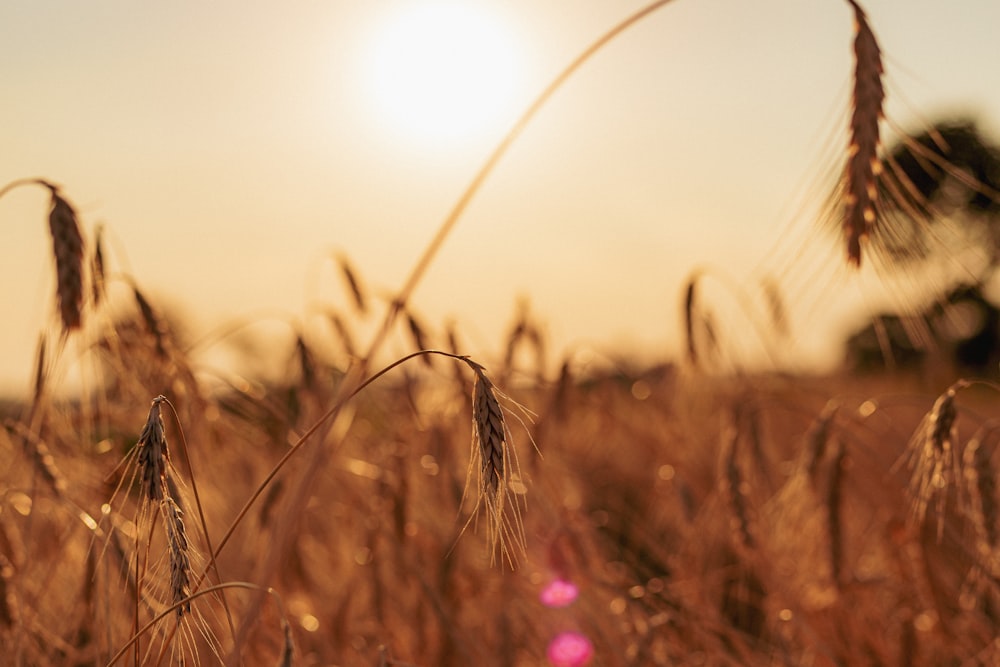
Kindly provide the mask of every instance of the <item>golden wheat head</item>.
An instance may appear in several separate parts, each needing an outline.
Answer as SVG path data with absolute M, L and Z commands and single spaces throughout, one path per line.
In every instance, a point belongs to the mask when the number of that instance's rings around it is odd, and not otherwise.
M 862 240 L 868 238 L 876 222 L 876 209 L 877 177 L 881 168 L 877 153 L 879 146 L 879 122 L 882 116 L 885 94 L 882 82 L 883 67 L 880 47 L 867 21 L 865 13 L 855 0 L 848 0 L 854 10 L 856 29 L 854 45 L 855 67 L 849 150 L 845 176 L 844 213 L 843 225 L 849 263 L 860 267 Z
M 169 494 L 165 491 L 167 470 L 168 451 L 163 420 L 161 414 L 161 405 L 166 399 L 161 395 L 153 400 L 147 419 L 136 444 L 137 454 L 137 464 L 144 498 L 151 502 L 160 503 Z
M 57 294 L 61 319 L 65 331 L 71 331 L 80 327 L 82 319 L 83 288 L 83 242 L 75 210 L 59 193 L 57 188 L 50 185 L 51 203 L 49 222 L 57 273 Z

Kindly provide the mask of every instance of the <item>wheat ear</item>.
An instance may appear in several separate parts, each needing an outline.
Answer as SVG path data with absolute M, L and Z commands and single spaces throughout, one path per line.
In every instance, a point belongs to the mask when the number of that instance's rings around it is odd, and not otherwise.
M 181 510 L 172 497 L 168 496 L 161 501 L 160 507 L 163 517 L 169 551 L 170 585 L 171 601 L 173 605 L 185 600 L 190 596 L 192 571 L 189 553 L 189 544 Z M 191 611 L 191 603 L 188 599 L 184 604 L 178 605 L 176 611 L 178 618 Z
M 518 555 L 523 555 L 526 549 L 521 506 L 515 496 L 510 504 L 506 502 L 512 475 L 518 470 L 517 461 L 508 439 L 509 432 L 503 409 L 498 399 L 498 392 L 485 373 L 485 368 L 466 357 L 458 357 L 474 371 L 476 377 L 473 392 L 473 449 L 472 466 L 478 465 L 479 479 L 479 502 L 483 502 L 487 515 L 488 540 L 494 549 L 493 558 L 497 555 L 496 548 L 499 547 L 499 554 L 512 568 L 516 566 Z
M 960 379 L 937 398 L 930 412 L 925 416 L 909 441 L 911 477 L 909 489 L 914 506 L 914 516 L 918 523 L 923 523 L 930 502 L 946 492 L 957 465 L 955 451 L 957 409 L 955 403 L 957 392 L 969 384 Z M 940 539 L 943 528 L 943 512 L 938 515 L 938 535 Z M 943 501 L 939 501 L 939 509 L 943 509 Z
M 356 272 L 345 256 L 341 255 L 336 255 L 336 261 L 339 267 L 346 286 L 353 300 L 355 306 L 358 312 L 363 314 L 367 312 L 367 299 L 365 291 L 362 288 Z
M 848 461 L 845 447 L 841 441 L 835 440 L 833 444 L 832 459 L 829 475 L 826 497 L 827 513 L 827 522 L 831 575 L 835 586 L 840 586 L 843 572 L 844 532 L 843 521 L 843 481 Z
M 163 420 L 161 414 L 161 405 L 166 399 L 162 395 L 153 399 L 147 419 L 137 442 L 137 462 L 144 499 L 150 502 L 160 503 L 170 493 L 165 491 L 168 459 L 168 451 Z
M 849 263 L 860 267 L 862 241 L 868 238 L 876 222 L 877 175 L 881 171 L 877 153 L 879 145 L 879 122 L 883 114 L 884 90 L 882 82 L 883 67 L 880 48 L 863 10 L 855 0 L 847 0 L 854 10 L 856 29 L 854 45 L 855 66 L 849 150 L 845 178 L 845 207 L 843 225 Z
M 51 207 L 49 217 L 49 225 L 52 238 L 57 275 L 57 294 L 61 319 L 66 332 L 79 328 L 82 320 L 83 284 L 83 242 L 75 210 L 60 194 L 55 186 L 47 184 L 51 194 Z
M 502 497 L 501 487 L 504 476 L 504 450 L 506 437 L 504 416 L 492 384 L 481 368 L 473 367 L 476 375 L 473 393 L 473 413 L 474 435 L 480 459 L 480 471 L 483 494 L 491 511 L 497 509 Z
M 996 481 L 990 458 L 993 449 L 984 446 L 986 439 L 997 427 L 995 423 L 985 425 L 978 430 L 966 445 L 963 454 L 963 473 L 966 484 L 966 491 L 970 500 L 970 513 L 976 534 L 978 555 L 988 562 L 998 539 L 996 524 L 998 514 L 996 490 Z
M 722 435 L 722 446 L 720 454 L 722 459 L 722 473 L 720 477 L 720 485 L 727 507 L 731 514 L 730 519 L 738 546 L 746 550 L 752 550 L 757 546 L 751 526 L 752 522 L 751 513 L 747 497 L 747 486 L 738 459 L 738 446 L 739 438 L 738 421 L 735 417 L 724 429 Z

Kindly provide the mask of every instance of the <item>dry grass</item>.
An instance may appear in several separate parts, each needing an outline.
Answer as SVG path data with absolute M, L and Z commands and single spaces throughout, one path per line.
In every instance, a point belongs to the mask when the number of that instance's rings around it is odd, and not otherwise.
M 900 376 L 808 378 L 751 374 L 711 377 L 697 371 L 723 349 L 708 306 L 692 278 L 683 297 L 688 363 L 633 368 L 630 361 L 583 368 L 567 356 L 551 381 L 544 329 L 521 304 L 495 364 L 481 364 L 462 354 L 462 331 L 419 319 L 409 296 L 452 226 L 510 143 L 559 85 L 604 44 L 667 2 L 655 2 L 622 22 L 584 52 L 548 87 L 481 169 L 386 310 L 368 348 L 355 342 L 377 305 L 344 255 L 336 256 L 347 303 L 322 304 L 323 318 L 294 324 L 286 348 L 272 353 L 288 362 L 284 374 L 232 376 L 204 368 L 133 280 L 125 308 L 115 308 L 99 233 L 87 264 L 76 214 L 57 188 L 42 180 L 23 181 L 49 188 L 61 339 L 79 336 L 78 347 L 40 345 L 34 393 L 5 407 L 0 454 L 8 464 L 0 475 L 0 639 L 8 665 L 160 665 L 164 664 L 538 665 L 551 639 L 567 630 L 589 638 L 599 665 L 990 664 L 1000 658 L 995 430 L 996 386 L 958 380 L 932 401 L 926 387 Z M 860 265 L 864 241 L 876 226 L 879 126 L 884 96 L 880 50 L 860 5 L 850 0 L 858 26 L 851 142 L 841 190 L 849 264 Z M 60 398 L 50 384 L 75 362 L 89 378 L 80 394 Z M 789 336 L 781 293 L 764 284 L 773 336 Z M 552 580 L 575 586 L 580 596 L 556 609 L 538 596 Z M 417 351 L 374 371 L 378 353 L 391 344 Z M 86 270 L 94 292 L 85 305 Z M 515 400 L 537 411 L 530 420 Z

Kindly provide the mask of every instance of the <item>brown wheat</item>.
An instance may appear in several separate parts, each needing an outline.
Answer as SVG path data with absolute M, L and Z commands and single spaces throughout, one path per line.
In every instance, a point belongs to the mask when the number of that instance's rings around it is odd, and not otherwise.
M 172 497 L 166 495 L 161 502 L 160 506 L 167 538 L 170 573 L 170 591 L 172 604 L 177 604 L 187 599 L 191 593 L 191 579 L 192 573 L 189 552 L 189 544 L 180 508 Z M 178 618 L 191 611 L 191 602 L 187 601 L 177 607 L 176 611 Z
M 166 489 L 168 461 L 168 448 L 161 411 L 161 405 L 166 399 L 161 395 L 153 400 L 147 419 L 136 444 L 138 472 L 144 499 L 150 502 L 159 503 L 170 494 Z
M 996 523 L 998 514 L 997 509 L 996 482 L 992 465 L 990 460 L 992 449 L 984 446 L 986 438 L 997 428 L 996 424 L 986 424 L 978 430 L 966 445 L 963 454 L 963 474 L 970 505 L 969 509 L 976 534 L 977 550 L 980 556 L 989 560 L 993 549 L 997 543 L 997 534 Z
M 344 255 L 337 255 L 336 260 L 340 269 L 346 285 L 352 297 L 358 312 L 363 313 L 367 312 L 367 298 L 355 271 L 350 263 Z
M 882 80 L 883 67 L 880 48 L 863 10 L 855 0 L 847 0 L 855 11 L 856 35 L 854 43 L 855 67 L 850 138 L 846 171 L 844 201 L 845 207 L 843 225 L 849 263 L 860 267 L 862 241 L 868 238 L 876 222 L 876 206 L 877 178 L 880 171 L 880 163 L 877 155 L 879 146 L 879 123 L 883 113 L 884 91 Z
M 57 294 L 61 319 L 65 333 L 79 328 L 82 320 L 83 286 L 83 240 L 74 208 L 61 196 L 55 186 L 47 184 L 51 194 L 51 208 L 49 216 L 49 225 L 52 238 L 57 274 Z
M 731 513 L 731 523 L 734 529 L 737 545 L 744 549 L 751 550 L 757 545 L 752 530 L 751 512 L 746 495 L 746 484 L 738 459 L 738 444 L 740 435 L 737 426 L 738 420 L 734 418 L 732 423 L 723 428 L 721 454 L 723 471 L 720 477 L 721 490 L 728 509 Z
M 958 390 L 968 385 L 966 381 L 958 381 L 937 398 L 930 412 L 925 415 L 908 444 L 911 475 L 909 490 L 914 507 L 914 516 L 918 523 L 922 523 L 931 502 L 937 499 L 939 508 L 938 521 L 938 535 L 943 529 L 943 494 L 947 492 L 952 477 L 957 467 L 955 447 L 957 412 L 955 402 Z

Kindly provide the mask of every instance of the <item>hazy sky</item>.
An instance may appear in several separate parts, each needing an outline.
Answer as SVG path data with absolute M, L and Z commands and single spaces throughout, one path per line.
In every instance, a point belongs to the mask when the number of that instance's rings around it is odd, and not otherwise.
M 508 85 L 476 127 L 452 137 L 418 131 L 403 115 L 386 115 L 374 86 L 393 24 L 418 2 L 98 2 L 19 0 L 0 5 L 0 184 L 32 175 L 58 182 L 78 208 L 86 230 L 105 225 L 112 269 L 130 273 L 157 302 L 180 311 L 197 335 L 233 318 L 277 309 L 301 318 L 317 298 L 346 309 L 348 303 L 324 256 L 345 253 L 369 285 L 384 296 L 398 288 L 437 226 L 519 111 L 586 45 L 643 3 L 579 0 L 470 2 L 503 31 L 495 46 L 513 66 L 492 76 Z M 683 279 L 698 265 L 722 267 L 739 283 L 785 260 L 774 245 L 789 223 L 808 229 L 810 209 L 831 185 L 845 139 L 851 67 L 852 13 L 843 0 L 677 0 L 619 37 L 572 78 L 521 137 L 464 216 L 414 296 L 413 306 L 433 325 L 453 316 L 474 353 L 489 356 L 523 295 L 559 346 L 643 351 L 663 357 L 676 350 Z M 974 113 L 995 136 L 1000 136 L 1000 1 L 869 0 L 863 4 L 885 52 L 890 119 L 908 129 L 955 112 Z M 0 281 L 6 325 L 0 328 L 0 385 L 27 386 L 37 332 L 53 320 L 45 193 L 24 188 L 0 199 Z

